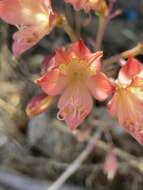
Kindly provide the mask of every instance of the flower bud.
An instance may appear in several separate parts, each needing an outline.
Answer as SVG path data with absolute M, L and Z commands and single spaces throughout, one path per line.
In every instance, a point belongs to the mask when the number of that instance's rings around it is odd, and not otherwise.
M 26 108 L 26 112 L 29 117 L 32 117 L 37 115 L 45 111 L 46 111 L 46 110 L 50 105 L 52 102 L 53 98 L 52 96 L 48 96 L 45 94 L 40 94 L 38 95 L 33 97 L 29 102 Z
M 107 176 L 108 180 L 113 180 L 113 179 L 115 176 L 118 169 L 118 162 L 116 156 L 113 151 L 114 150 L 110 150 L 107 154 L 105 158 L 105 160 L 103 168 L 104 172 Z

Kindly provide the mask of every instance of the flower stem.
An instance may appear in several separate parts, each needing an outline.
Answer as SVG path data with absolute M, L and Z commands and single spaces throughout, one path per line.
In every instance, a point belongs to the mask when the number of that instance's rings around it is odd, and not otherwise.
M 114 12 L 112 12 L 114 4 L 117 1 L 115 0 L 110 0 L 109 3 L 108 9 L 103 13 L 100 13 L 98 19 L 99 17 L 98 22 L 98 28 L 97 32 L 96 43 L 95 45 L 96 51 L 99 50 L 101 50 L 102 46 L 101 48 L 102 45 L 103 37 L 108 24 L 111 20 L 112 19 L 119 15 L 120 13 L 121 15 L 121 11 L 119 10 L 118 10 Z
M 114 147 L 114 152 L 116 155 L 117 156 L 121 159 L 127 162 L 128 165 L 136 169 L 143 174 L 143 161 L 140 159 L 142 158 L 136 157 L 133 155 L 120 148 L 116 147 Z M 108 143 L 101 140 L 99 138 L 98 141 L 96 145 L 96 147 L 106 152 L 108 152 L 110 150 L 111 146 L 111 144 L 106 144 Z M 55 127 L 57 127 L 57 129 L 63 131 L 61 132 L 69 133 L 69 130 L 58 121 L 55 121 L 54 124 Z M 82 132 L 78 130 L 77 130 L 75 134 L 74 134 L 78 141 L 79 138 L 79 134 Z M 102 124 L 97 123 L 99 124 L 96 125 L 100 128 L 104 127 L 102 122 Z M 84 142 L 89 141 L 90 138 L 91 140 L 91 136 L 90 136 L 84 140 L 86 141 Z M 107 128 L 106 124 L 105 125 Z M 47 189 L 50 190 L 52 189 Z
M 67 19 L 64 15 L 58 15 L 57 18 L 57 26 L 58 26 L 64 29 L 64 30 L 68 35 L 72 42 L 74 42 L 78 40 L 78 38 L 76 34 L 70 25 Z
M 80 18 L 80 12 L 76 11 L 75 14 L 75 30 L 78 37 L 80 38 L 80 32 L 81 28 L 79 27 L 81 27 Z
M 118 61 L 122 58 L 126 59 L 126 57 L 127 59 L 129 55 L 135 56 L 143 54 L 143 42 L 142 42 L 138 44 L 133 48 L 128 50 L 127 50 L 121 53 L 110 57 L 104 60 L 103 63 L 107 65 L 108 64 L 112 64 Z
M 71 27 L 67 20 L 65 20 L 65 22 L 63 24 L 63 28 L 70 38 L 72 42 L 74 42 L 78 40 L 78 39 L 75 33 L 74 32 L 74 31 Z
M 96 49 L 96 51 L 99 50 L 101 50 L 102 43 L 105 29 L 106 23 L 106 19 L 105 15 L 101 14 L 99 16 L 98 23 L 98 27 L 96 39 L 95 45 Z

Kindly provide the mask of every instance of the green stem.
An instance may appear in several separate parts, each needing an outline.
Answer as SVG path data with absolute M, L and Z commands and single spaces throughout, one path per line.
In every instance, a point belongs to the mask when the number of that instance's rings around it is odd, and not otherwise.
M 74 42 L 78 40 L 78 38 L 75 33 L 71 26 L 70 25 L 66 19 L 65 21 L 62 26 L 63 26 L 64 31 L 67 33 L 70 38 L 72 42 Z
M 76 34 L 70 25 L 67 19 L 64 15 L 61 15 L 57 16 L 57 26 L 62 28 L 67 34 L 68 35 L 72 42 L 74 42 L 78 40 L 78 38 Z
M 95 44 L 96 50 L 101 50 L 102 43 L 105 29 L 106 23 L 106 19 L 105 15 L 101 14 L 99 16 L 98 23 L 98 27 L 96 39 L 96 43 Z

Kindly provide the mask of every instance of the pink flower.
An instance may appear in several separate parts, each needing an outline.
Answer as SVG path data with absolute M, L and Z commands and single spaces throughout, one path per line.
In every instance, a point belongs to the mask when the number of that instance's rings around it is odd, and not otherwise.
M 40 41 L 43 37 L 51 31 L 55 24 L 55 14 L 52 10 L 50 0 L 39 0 L 35 2 L 35 0 L 1 0 L 0 3 L 0 18 L 9 24 L 14 25 L 18 27 L 19 31 L 14 34 L 13 37 L 14 41 L 12 49 L 15 56 L 17 57 Z
M 76 10 L 79 10 L 84 9 L 85 12 L 90 12 L 88 11 L 93 10 L 101 12 L 105 12 L 107 10 L 107 6 L 105 0 L 65 0 L 65 2 L 72 4 Z
M 70 45 L 66 50 L 60 49 L 56 50 L 56 54 L 51 60 L 52 64 L 48 63 L 48 67 L 47 71 L 41 78 L 36 81 L 42 88 L 45 93 L 51 96 L 55 96 L 63 92 L 63 93 L 59 100 L 58 105 L 59 110 L 58 114 L 58 118 L 64 120 L 67 124 L 71 130 L 73 130 L 78 127 L 91 111 L 93 106 L 92 96 L 101 101 L 105 100 L 112 92 L 113 88 L 110 82 L 104 74 L 100 70 L 100 60 L 102 56 L 102 52 L 99 51 L 95 53 L 91 53 L 81 40 Z
M 112 115 L 117 115 L 119 122 L 140 144 L 143 144 L 143 67 L 141 63 L 137 60 L 131 57 L 130 56 L 127 62 L 121 69 L 119 73 L 118 80 L 117 80 L 115 85 L 116 87 L 116 91 L 113 97 L 109 103 L 108 106 L 110 111 Z

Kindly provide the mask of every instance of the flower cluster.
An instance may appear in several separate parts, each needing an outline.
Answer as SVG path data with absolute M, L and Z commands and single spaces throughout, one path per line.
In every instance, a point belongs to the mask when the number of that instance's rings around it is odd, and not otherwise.
M 143 144 L 143 114 L 142 116 L 143 108 L 143 67 L 141 63 L 137 60 L 132 57 L 129 57 L 127 62 L 122 67 L 119 73 L 119 78 L 112 83 L 107 77 L 101 70 L 101 58 L 103 53 L 100 51 L 92 54 L 82 41 L 79 41 L 70 45 L 67 49 L 57 49 L 55 55 L 50 57 L 49 56 L 45 59 L 44 64 L 44 70 L 43 74 L 36 82 L 49 97 L 58 95 L 62 93 L 60 98 L 58 104 L 59 111 L 57 115 L 59 120 L 64 120 L 72 131 L 77 128 L 83 121 L 91 111 L 93 106 L 93 102 L 92 97 L 99 101 L 103 101 L 113 94 L 112 98 L 108 104 L 108 108 L 110 112 L 113 116 L 117 115 L 119 121 L 122 127 L 126 129 L 140 144 Z M 40 102 L 39 100 L 39 105 L 44 106 Z M 39 112 L 41 112 L 41 108 L 39 106 Z
M 58 103 L 58 108 L 57 119 L 64 120 L 71 130 L 76 129 L 90 113 L 93 107 L 93 98 L 99 101 L 103 101 L 110 97 L 112 97 L 108 104 L 109 112 L 114 116 L 116 115 L 122 127 L 126 129 L 140 144 L 143 144 L 143 65 L 137 60 L 131 56 L 130 56 L 125 64 L 120 68 L 118 79 L 116 80 L 110 80 L 102 71 L 102 60 L 103 52 L 99 51 L 92 53 L 85 45 L 81 39 L 79 41 L 72 43 L 66 48 L 61 48 L 57 49 L 54 55 L 46 57 L 42 66 L 42 76 L 35 81 L 42 89 L 44 93 L 34 97 L 28 105 L 26 110 L 29 116 L 36 115 L 46 110 L 52 102 L 54 96 L 60 95 Z M 35 4 L 35 0 L 0 0 L 0 18 L 9 24 L 16 26 L 18 30 L 13 36 L 14 41 L 12 49 L 15 56 L 18 57 L 24 52 L 35 45 L 57 25 L 58 14 L 53 11 L 50 0 L 38 0 Z M 80 10 L 82 9 L 86 12 L 94 10 L 103 14 L 107 9 L 107 3 L 103 0 L 65 0 L 65 2 L 72 4 L 76 10 Z
M 70 45 L 67 49 L 57 49 L 55 54 L 53 57 L 46 59 L 46 67 L 43 76 L 39 78 L 36 82 L 40 85 L 42 89 L 47 95 L 51 96 L 55 96 L 59 94 L 63 93 L 60 98 L 58 104 L 59 111 L 57 115 L 60 120 L 64 120 L 72 131 L 79 126 L 91 111 L 93 106 L 93 102 L 92 97 L 93 97 L 99 101 L 103 101 L 113 94 L 113 96 L 108 104 L 108 108 L 110 112 L 113 116 L 116 115 L 122 127 L 126 129 L 140 144 L 143 144 L 143 114 L 142 116 L 143 108 L 143 67 L 141 63 L 137 60 L 132 57 L 129 57 L 127 62 L 122 67 L 119 73 L 119 78 L 112 83 L 107 77 L 101 70 L 101 62 L 102 52 L 91 53 L 87 48 L 82 41 L 79 41 Z

